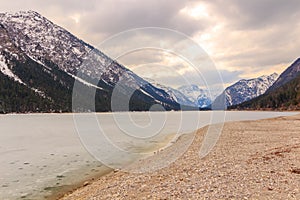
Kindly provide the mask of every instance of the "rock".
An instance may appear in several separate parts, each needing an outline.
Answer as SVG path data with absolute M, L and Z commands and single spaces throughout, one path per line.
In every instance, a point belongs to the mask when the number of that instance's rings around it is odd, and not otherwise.
M 273 187 L 269 186 L 268 189 L 269 191 L 273 191 L 275 189 Z
M 86 186 L 90 184 L 87 180 L 86 182 L 83 183 L 83 186 Z
M 291 173 L 300 174 L 300 169 L 293 169 L 292 168 Z

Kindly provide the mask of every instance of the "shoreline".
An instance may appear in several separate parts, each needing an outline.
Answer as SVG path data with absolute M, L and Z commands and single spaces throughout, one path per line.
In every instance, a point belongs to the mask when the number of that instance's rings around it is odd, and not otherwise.
M 86 178 L 81 180 L 74 184 L 70 185 L 63 185 L 56 187 L 52 187 L 47 190 L 51 193 L 45 196 L 45 200 L 55 200 L 60 199 L 67 195 L 71 194 L 78 189 L 83 187 L 87 186 L 93 182 L 94 182 L 100 179 L 104 176 L 114 171 L 114 170 L 104 166 L 103 167 L 107 169 L 104 169 L 100 172 L 93 174 L 92 174 Z
M 194 111 L 201 112 L 265 112 L 292 113 L 299 113 L 300 111 L 300 110 L 256 110 L 252 110 L 248 109 L 244 110 L 232 109 L 228 109 L 230 110 L 190 110 L 166 111 L 127 111 L 107 112 L 61 112 L 63 113 L 55 112 L 40 112 L 42 113 L 37 112 L 19 113 L 0 113 L 0 116 L 18 116 L 26 115 L 24 116 L 31 115 L 67 115 L 86 114 L 116 114 L 135 113 L 144 113 L 153 112 L 157 113 L 162 112 L 168 112 L 166 113 L 173 112 L 196 112 Z
M 136 190 L 125 191 L 125 198 L 131 197 L 135 194 L 138 194 L 145 198 L 173 198 L 173 195 L 177 194 L 177 197 L 182 197 L 174 189 L 160 191 L 151 195 L 149 192 L 148 184 L 159 187 L 161 182 L 165 182 L 172 176 L 178 176 L 183 173 L 181 168 L 173 171 L 173 168 L 177 168 L 179 164 L 189 163 L 190 158 L 194 162 L 197 157 L 190 155 L 196 152 L 195 145 L 199 147 L 199 143 L 203 138 L 208 126 L 198 129 L 195 140 L 188 150 L 181 158 L 170 164 L 170 169 L 163 168 L 157 171 L 143 174 L 133 174 L 121 171 L 115 172 L 110 172 L 96 179 L 87 185 L 79 187 L 72 192 L 63 195 L 60 199 L 66 200 L 69 199 L 87 199 L 92 197 L 96 197 L 100 199 L 117 199 L 124 198 L 120 192 L 126 185 L 145 188 L 142 191 Z M 206 162 L 209 160 L 217 164 L 222 164 L 210 159 L 213 157 L 219 156 L 217 151 L 223 149 L 219 147 L 228 148 L 222 141 L 229 134 L 237 137 L 247 137 L 244 133 L 256 127 L 255 132 L 263 140 L 254 142 L 254 144 L 258 143 L 261 149 L 256 149 L 255 153 L 265 153 L 265 151 L 273 151 L 282 148 L 276 144 L 269 143 L 267 139 L 271 136 L 270 132 L 276 132 L 276 127 L 270 127 L 266 124 L 271 123 L 278 126 L 283 126 L 288 122 L 296 125 L 293 129 L 289 128 L 286 132 L 281 134 L 279 133 L 275 135 L 281 139 L 276 142 L 282 142 L 282 137 L 288 135 L 293 138 L 294 144 L 286 143 L 285 146 L 292 146 L 287 148 L 291 148 L 298 153 L 298 142 L 300 151 L 300 135 L 294 133 L 300 130 L 300 114 L 287 117 L 278 117 L 267 119 L 250 121 L 226 122 L 220 140 L 217 145 L 209 155 L 201 160 L 199 161 Z M 135 162 L 132 167 L 142 167 L 150 161 L 158 157 L 164 158 L 169 152 L 174 150 L 178 141 L 185 137 L 184 135 L 182 138 L 178 138 L 174 145 L 168 147 L 157 154 Z M 259 192 L 257 197 L 269 197 L 268 191 L 274 191 L 273 186 L 268 186 L 263 189 L 267 191 L 260 191 L 259 188 L 254 189 Z M 131 179 L 137 179 L 137 177 L 143 180 L 147 178 L 149 182 L 145 184 L 139 184 L 135 181 L 128 181 Z M 210 171 L 215 171 L 210 168 L 201 169 L 199 166 L 199 172 L 205 173 L 205 170 Z M 295 186 L 300 188 L 300 174 L 296 178 L 296 182 L 299 181 Z M 190 165 L 184 166 L 190 169 L 187 171 L 194 171 L 192 162 Z M 290 168 L 284 172 L 294 175 L 296 174 L 291 172 L 291 170 L 299 170 Z M 167 177 L 159 179 L 161 181 L 151 180 L 158 177 L 162 177 L 161 173 Z M 257 159 L 250 158 L 245 160 L 250 163 Z M 236 194 L 230 194 L 234 198 L 238 198 L 242 196 Z M 243 133 L 242 136 L 236 133 L 238 128 Z M 244 194 L 243 197 L 252 198 L 251 194 Z M 244 149 L 243 153 L 246 153 L 253 149 Z M 174 188 L 178 190 L 188 189 L 184 186 L 181 188 Z M 228 127 L 234 132 L 233 134 L 228 131 Z M 277 128 L 277 131 L 286 129 L 282 127 L 281 128 Z M 300 197 L 300 190 L 297 194 L 296 198 Z M 271 152 L 270 155 L 276 155 L 276 152 Z M 202 176 L 198 180 L 204 180 Z M 179 178 L 179 182 L 181 182 L 183 178 Z M 164 187 L 170 187 L 170 183 Z M 227 194 L 223 194 L 223 198 L 225 198 Z M 294 168 L 298 166 L 300 169 L 300 165 L 295 165 Z M 238 155 L 238 157 L 242 157 L 245 155 Z M 247 170 L 254 170 L 254 168 L 250 168 Z M 230 157 L 234 162 L 234 157 Z M 278 192 L 274 197 L 278 197 Z M 262 171 L 258 170 L 259 171 L 254 173 L 259 173 Z M 263 146 L 269 146 L 267 149 Z M 173 180 L 175 184 L 175 187 L 177 182 Z M 226 159 L 222 161 L 226 163 Z M 169 176 L 165 175 L 169 172 Z M 189 179 L 193 179 L 192 175 Z M 164 195 L 167 191 L 168 195 Z M 264 127 L 267 126 L 269 130 Z M 243 182 L 242 185 L 247 184 Z M 124 182 L 121 184 L 122 179 Z M 234 149 L 237 147 L 231 147 Z M 227 179 L 223 179 L 225 182 Z M 230 184 L 234 184 L 232 181 Z M 202 187 L 198 187 L 200 190 Z M 231 193 L 237 193 L 232 191 Z
M 60 199 L 67 195 L 71 194 L 75 191 L 79 189 L 87 186 L 99 180 L 103 177 L 109 174 L 113 174 L 119 170 L 112 169 L 102 164 L 101 168 L 105 168 L 103 170 L 99 170 L 100 172 L 92 174 L 91 174 L 86 178 L 79 181 L 74 184 L 68 185 L 67 184 L 49 188 L 50 194 L 45 196 L 45 200 L 55 200 Z M 176 142 L 176 138 L 174 142 L 174 136 L 177 134 L 168 134 L 163 138 L 162 142 L 158 143 L 154 143 L 146 148 L 145 148 L 138 150 L 142 153 L 150 154 L 149 155 L 144 157 L 144 158 L 138 158 L 138 160 L 146 159 L 146 158 L 151 157 L 151 156 L 165 147 L 167 148 L 169 143 L 171 143 Z M 72 174 L 80 173 L 82 171 L 83 173 L 87 171 L 86 167 L 81 167 L 83 168 L 70 172 Z M 136 163 L 136 159 L 135 161 L 132 161 L 132 163 Z M 93 168 L 92 166 L 89 168 Z

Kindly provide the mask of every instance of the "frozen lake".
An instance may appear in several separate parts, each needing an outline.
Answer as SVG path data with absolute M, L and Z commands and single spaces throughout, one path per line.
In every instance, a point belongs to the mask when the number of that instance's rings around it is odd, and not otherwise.
M 0 199 L 40 199 L 54 191 L 66 189 L 92 177 L 110 170 L 101 163 L 111 166 L 122 166 L 122 163 L 130 161 L 131 157 L 142 152 L 149 154 L 168 145 L 181 134 L 190 132 L 212 123 L 220 123 L 224 121 L 235 121 L 261 119 L 298 114 L 294 112 L 223 112 L 219 111 L 215 112 L 208 111 L 204 112 L 190 111 L 192 112 L 142 112 L 120 113 L 86 114 L 40 114 L 14 115 L 0 115 Z M 93 157 L 95 156 L 103 162 L 99 162 Z

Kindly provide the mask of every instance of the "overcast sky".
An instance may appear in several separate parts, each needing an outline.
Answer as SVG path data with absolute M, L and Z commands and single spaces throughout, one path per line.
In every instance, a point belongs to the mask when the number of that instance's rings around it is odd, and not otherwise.
M 280 73 L 300 55 L 300 20 L 300 0 L 194 0 L 85 0 L 42 0 L 20 0 L 8 1 L 0 0 L 1 12 L 24 10 L 35 10 L 57 24 L 65 28 L 80 38 L 96 47 L 106 39 L 118 33 L 132 28 L 149 27 L 159 27 L 171 29 L 184 33 L 202 47 L 213 61 L 220 72 L 226 86 L 242 78 L 251 78 L 275 72 Z M 153 50 L 147 50 L 139 52 L 134 52 L 120 58 L 120 62 L 142 76 L 153 78 L 170 85 L 177 86 L 182 84 L 174 74 L 185 78 L 194 77 L 192 71 L 184 70 L 178 70 L 189 64 L 173 55 Z M 166 43 L 173 43 L 172 39 L 165 38 Z M 175 72 L 167 81 L 167 74 L 172 75 L 173 68 Z M 167 70 L 159 70 L 168 65 Z M 200 71 L 205 74 L 210 72 Z M 154 39 L 160 37 L 156 35 Z M 169 71 L 164 73 L 161 71 Z

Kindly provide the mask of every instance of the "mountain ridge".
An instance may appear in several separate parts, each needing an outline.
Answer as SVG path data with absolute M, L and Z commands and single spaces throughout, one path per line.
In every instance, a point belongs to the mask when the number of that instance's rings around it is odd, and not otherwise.
M 96 98 L 101 102 L 99 106 L 104 105 L 102 111 L 111 111 L 110 100 L 112 91 L 116 85 L 120 80 L 120 76 L 124 80 L 125 95 L 129 95 L 129 91 L 135 90 L 130 99 L 131 105 L 135 105 L 133 110 L 148 110 L 154 104 L 159 103 L 168 110 L 172 109 L 179 110 L 179 104 L 174 100 L 164 91 L 156 88 L 122 65 L 111 59 L 103 53 L 95 48 L 79 39 L 66 30 L 48 20 L 35 11 L 21 11 L 14 13 L 0 13 L 1 36 L 0 47 L 0 52 L 3 61 L 6 65 L 2 65 L 2 73 L 9 73 L 12 78 L 18 76 L 21 82 L 34 90 L 45 93 L 45 96 L 52 98 L 54 88 L 42 86 L 35 84 L 36 79 L 41 84 L 42 82 L 37 75 L 34 79 L 27 80 L 25 74 L 29 77 L 33 75 L 24 71 L 20 63 L 26 64 L 27 70 L 31 70 L 31 73 L 37 73 L 41 76 L 48 77 L 47 80 L 53 84 L 58 81 L 60 85 L 56 87 L 65 87 L 69 100 L 71 97 L 71 85 L 74 83 L 75 79 L 83 84 L 88 89 L 94 81 L 100 80 L 99 84 L 94 85 L 100 93 Z M 85 74 L 82 78 L 77 76 L 78 72 Z M 58 102 L 60 98 L 56 98 L 54 104 Z M 69 104 L 67 111 L 71 111 Z M 54 73 L 60 73 L 59 77 Z M 103 102 L 102 95 L 106 102 Z M 68 83 L 62 81 L 66 79 Z
M 232 106 L 228 109 L 264 110 L 300 110 L 300 60 L 299 58 L 291 64 L 279 77 L 269 89 L 262 95 L 250 100 L 234 106 Z
M 216 98 L 215 102 L 219 102 L 221 98 L 225 98 L 225 103 L 227 107 L 229 106 L 236 105 L 254 98 L 261 95 L 265 93 L 268 89 L 276 80 L 278 76 L 278 73 L 274 73 L 268 76 L 264 75 L 257 78 L 247 79 L 242 79 L 231 85 L 226 88 L 221 95 L 220 95 Z
M 287 83 L 297 77 L 300 73 L 300 58 L 298 58 L 285 70 L 284 70 L 275 82 L 268 90 L 267 92 L 269 92 L 276 89 L 277 88 Z

